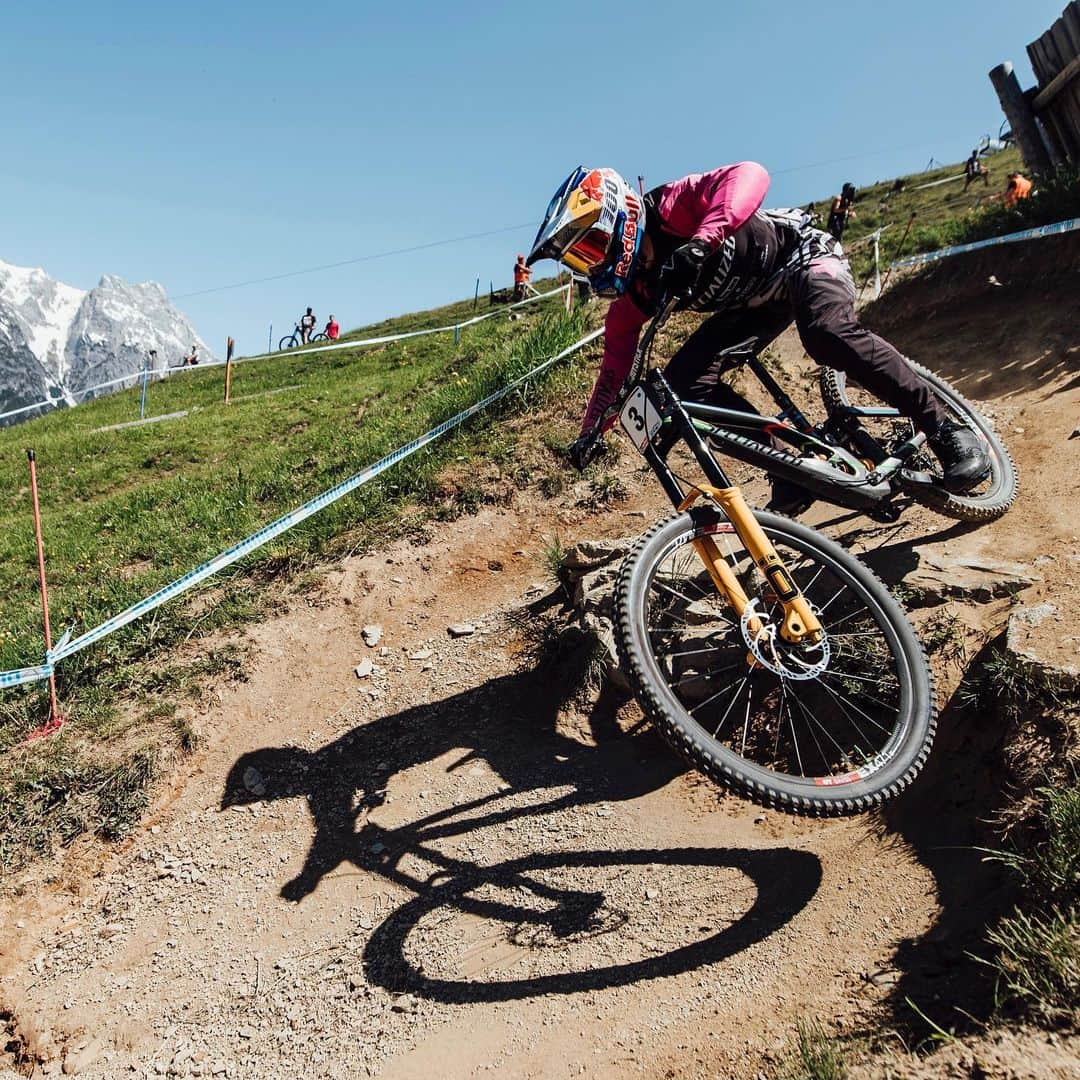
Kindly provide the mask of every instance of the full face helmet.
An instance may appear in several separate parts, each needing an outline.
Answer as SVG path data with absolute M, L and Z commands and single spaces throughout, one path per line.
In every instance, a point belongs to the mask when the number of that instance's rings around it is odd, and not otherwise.
M 607 168 L 589 170 L 579 165 L 559 187 L 550 203 L 527 260 L 529 266 L 540 259 L 549 258 L 559 261 L 575 272 L 588 277 L 591 287 L 600 295 L 619 295 L 625 292 L 644 233 L 645 211 L 641 199 L 618 173 Z

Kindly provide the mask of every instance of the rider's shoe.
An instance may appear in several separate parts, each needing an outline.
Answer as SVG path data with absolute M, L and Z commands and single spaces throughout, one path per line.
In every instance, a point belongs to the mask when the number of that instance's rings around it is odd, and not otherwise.
M 804 488 L 790 481 L 776 477 L 771 477 L 771 497 L 765 508 L 771 512 L 778 513 L 794 519 L 804 512 L 816 501 L 814 496 Z
M 949 492 L 960 493 L 971 490 L 990 470 L 990 457 L 982 440 L 974 431 L 963 425 L 950 420 L 943 420 L 933 435 L 928 438 L 928 445 L 940 462 L 943 472 L 943 485 Z

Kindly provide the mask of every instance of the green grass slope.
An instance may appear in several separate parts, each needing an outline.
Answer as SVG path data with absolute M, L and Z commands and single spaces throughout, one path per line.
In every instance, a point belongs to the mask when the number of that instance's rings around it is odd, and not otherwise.
M 522 309 L 518 320 L 502 315 L 464 330 L 458 345 L 448 333 L 386 345 L 302 356 L 287 353 L 235 367 L 231 406 L 222 404 L 224 369 L 195 370 L 150 387 L 148 416 L 189 410 L 186 417 L 122 430 L 99 430 L 138 417 L 137 388 L 0 431 L 0 671 L 41 661 L 43 649 L 26 447 L 37 453 L 54 633 L 90 628 L 561 350 L 586 332 L 587 312 L 566 315 L 555 298 Z M 271 544 L 193 592 L 61 664 L 57 672 L 61 698 L 71 722 L 62 734 L 26 749 L 24 738 L 47 714 L 45 683 L 0 693 L 0 751 L 9 763 L 0 782 L 0 870 L 88 828 L 113 835 L 140 810 L 149 779 L 164 756 L 190 742 L 191 735 L 174 717 L 176 706 L 206 676 L 235 670 L 234 656 L 200 650 L 197 660 L 176 661 L 177 645 L 258 616 L 272 600 L 274 580 L 296 576 L 321 559 L 355 551 L 419 526 L 424 516 L 451 516 L 477 504 L 478 492 L 441 490 L 438 473 L 452 455 L 493 453 L 491 416 L 416 455 Z M 455 322 L 473 309 L 470 301 L 379 325 L 380 333 Z M 570 365 L 552 378 L 581 377 L 581 370 Z
M 1075 173 L 1066 173 L 1038 182 L 1035 195 L 1007 211 L 998 197 L 1004 192 L 1009 172 L 1025 170 L 1018 149 L 1010 148 L 983 160 L 990 171 L 989 185 L 977 181 L 964 191 L 964 179 L 947 179 L 963 175 L 962 162 L 903 177 L 903 190 L 893 190 L 897 180 L 888 179 L 858 190 L 855 215 L 843 236 L 858 284 L 862 285 L 872 272 L 872 245 L 865 238 L 879 227 L 888 226 L 881 236 L 880 253 L 882 274 L 896 258 L 1004 234 L 1080 215 L 1080 181 Z M 827 219 L 832 196 L 812 204 L 823 224 Z

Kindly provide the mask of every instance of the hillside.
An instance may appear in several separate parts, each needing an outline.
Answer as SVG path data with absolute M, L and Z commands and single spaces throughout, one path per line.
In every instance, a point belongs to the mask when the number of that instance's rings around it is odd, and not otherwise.
M 938 369 L 991 412 L 1022 469 L 1021 503 L 998 523 L 971 530 L 914 507 L 888 526 L 818 505 L 808 519 L 862 555 L 904 598 L 933 657 L 942 711 L 939 742 L 924 777 L 880 816 L 832 821 L 793 820 L 725 795 L 685 768 L 624 696 L 597 681 L 602 663 L 563 584 L 571 564 L 602 583 L 604 551 L 669 511 L 657 486 L 622 440 L 582 478 L 565 470 L 555 450 L 572 433 L 588 373 L 571 365 L 531 407 L 456 442 L 401 507 L 384 501 L 365 508 L 384 528 L 339 521 L 345 540 L 313 536 L 266 571 L 291 571 L 269 582 L 249 570 L 184 611 L 191 642 L 162 618 L 176 644 L 122 670 L 136 682 L 120 739 L 133 750 L 167 704 L 189 754 L 147 808 L 122 803 L 131 772 L 105 790 L 127 813 L 124 845 L 81 843 L 19 875 L 0 922 L 1 1000 L 12 1067 L 99 1077 L 134 1074 L 383 1077 L 823 1077 L 804 1063 L 845 1056 L 866 1076 L 1068 1077 L 1078 1057 L 1067 982 L 1022 983 L 1046 959 L 1010 913 L 1016 901 L 1035 919 L 1045 899 L 979 850 L 1004 844 L 996 824 L 1007 823 L 1028 867 L 1064 868 L 1056 896 L 1071 904 L 1075 822 L 1056 861 L 1037 858 L 1071 804 L 1040 795 L 1076 767 L 1076 720 L 1059 683 L 1033 673 L 1012 633 L 1032 607 L 1052 606 L 1036 645 L 1075 643 L 1080 629 L 1068 603 L 1077 550 L 1065 455 L 1078 404 L 1075 327 L 1061 317 L 1080 259 L 1076 238 L 1058 238 L 1008 254 L 1023 273 L 1017 287 L 988 285 L 999 253 L 985 252 L 906 279 L 870 312 L 901 346 Z M 805 402 L 814 384 L 791 332 L 780 340 L 772 361 Z M 392 374 L 390 351 L 352 358 L 348 384 Z M 342 429 L 351 415 L 326 384 L 303 416 L 312 425 L 323 408 Z M 999 1015 L 1030 1018 L 1045 1007 L 1052 1034 L 1029 1024 L 971 1038 Z M 988 926 L 1012 945 L 1004 968 L 989 967 Z M 237 625 L 239 599 L 266 602 L 258 625 Z M 939 1060 L 908 1055 L 936 1035 L 947 1044 Z M 233 477 L 200 458 L 204 487 Z M 498 324 L 485 348 L 507 348 L 511 324 Z M 1049 944 L 1072 964 L 1067 928 Z M 755 502 L 764 483 L 740 471 Z M 362 631 L 377 622 L 382 637 L 369 647 Z M 208 601 L 233 606 L 226 626 Z M 92 784 L 74 808 L 94 809 Z
M 525 307 L 516 322 L 501 316 L 465 330 L 458 346 L 450 334 L 316 356 L 283 355 L 236 367 L 230 407 L 222 405 L 223 369 L 195 370 L 149 387 L 148 416 L 186 415 L 143 426 L 114 428 L 138 417 L 138 392 L 123 392 L 0 433 L 0 671 L 39 661 L 43 652 L 25 446 L 37 452 L 54 632 L 87 629 L 179 576 L 276 517 L 394 449 L 582 335 L 583 315 L 564 316 L 556 299 Z M 229 657 L 215 653 L 176 659 L 176 646 L 254 618 L 270 606 L 278 580 L 294 582 L 319 561 L 423 529 L 425 521 L 475 509 L 485 497 L 475 480 L 445 487 L 439 473 L 456 453 L 508 454 L 483 417 L 458 438 L 445 440 L 277 541 L 227 575 L 60 666 L 57 682 L 71 725 L 54 749 L 26 756 L 0 789 L 0 862 L 11 867 L 58 836 L 70 838 L 105 821 L 115 834 L 130 813 L 79 802 L 82 792 L 127 782 L 134 800 L 144 798 L 149 756 L 162 761 L 189 739 L 174 717 L 185 694 L 201 692 L 200 676 L 230 669 Z M 41 720 L 48 701 L 39 687 L 6 692 L 0 700 L 0 752 L 10 754 Z M 423 314 L 441 324 L 461 317 L 465 304 Z M 63 805 L 44 812 L 54 790 L 66 792 Z M 417 316 L 381 328 L 416 327 Z
M 528 1075 L 595 1075 L 776 1076 L 796 1026 L 815 1017 L 854 1055 L 881 1048 L 880 1031 L 901 1031 L 912 1047 L 931 1033 L 906 1002 L 947 1028 L 990 1022 L 1001 981 L 965 956 L 984 953 L 987 926 L 1018 934 L 1007 918 L 1020 887 L 976 850 L 1004 842 L 989 822 L 1005 822 L 1033 860 L 1059 804 L 1035 791 L 1077 769 L 1075 719 L 1057 673 L 1073 662 L 1079 628 L 1067 600 L 1071 581 L 1045 567 L 1079 562 L 1064 455 L 1078 404 L 1075 327 L 1061 316 L 1075 294 L 1075 237 L 950 262 L 891 289 L 866 317 L 985 406 L 1021 464 L 1023 501 L 1001 522 L 972 531 L 913 507 L 893 526 L 817 506 L 809 519 L 865 557 L 913 610 L 942 686 L 942 736 L 925 778 L 878 819 L 819 823 L 789 820 L 727 797 L 683 767 L 626 699 L 598 679 L 604 665 L 566 590 L 567 547 L 578 541 L 620 541 L 668 510 L 656 485 L 621 440 L 580 479 L 563 460 L 595 363 L 595 349 L 556 369 L 537 387 L 333 507 L 224 575 L 60 666 L 60 696 L 71 721 L 59 736 L 25 745 L 47 708 L 40 686 L 0 697 L 0 873 L 4 874 L 0 998 L 11 1067 L 107 1077 L 125 1069 L 196 1075 L 473 1075 L 491 1069 Z M 128 391 L 0 434 L 0 670 L 39 660 L 41 637 L 24 447 L 38 451 L 54 628 L 91 626 L 573 342 L 602 315 L 599 305 L 567 317 L 550 300 L 452 335 L 304 356 L 280 354 L 236 367 L 232 406 L 222 405 L 222 370 L 196 370 L 150 387 L 148 415 L 176 417 L 137 428 L 138 394 Z M 453 323 L 472 312 L 472 300 L 351 331 L 351 338 Z M 790 331 L 771 357 L 805 403 L 815 382 Z M 1073 1035 L 1048 1049 L 1023 1030 L 1009 1066 L 1037 1051 L 1048 1070 L 1076 1058 Z M 946 184 L 918 197 L 932 229 L 980 227 L 951 214 Z M 683 316 L 664 338 L 668 349 L 694 320 Z M 759 502 L 762 479 L 735 469 Z M 1030 1019 L 1025 987 L 1008 1006 Z M 362 630 L 376 623 L 383 636 L 369 648 Z M 1030 609 L 1050 610 L 1043 623 L 1023 622 Z M 892 1075 L 915 1074 L 904 1057 Z

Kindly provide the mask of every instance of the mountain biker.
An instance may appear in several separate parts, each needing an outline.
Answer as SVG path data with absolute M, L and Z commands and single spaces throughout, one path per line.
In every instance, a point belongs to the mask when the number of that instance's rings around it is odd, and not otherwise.
M 985 186 L 989 186 L 989 171 L 979 158 L 979 153 L 976 148 L 965 162 L 965 178 L 964 193 L 969 187 L 976 179 L 982 179 Z
M 327 338 L 332 341 L 339 337 L 340 329 L 339 325 L 335 320 L 333 315 L 331 314 L 325 327 L 324 332 Z
M 304 316 L 302 316 L 299 322 L 299 326 L 301 335 L 301 342 L 305 344 L 309 342 L 316 323 L 316 318 L 313 313 L 312 308 L 308 307 Z
M 826 233 L 812 227 L 802 210 L 761 210 L 769 182 L 768 172 L 756 162 L 742 162 L 659 186 L 640 198 L 615 170 L 578 168 L 557 188 L 526 263 L 552 257 L 588 278 L 597 294 L 615 297 L 606 316 L 604 357 L 577 438 L 568 450 L 571 462 L 581 470 L 599 453 L 603 433 L 615 420 L 601 424 L 632 366 L 640 330 L 668 295 L 679 299 L 679 308 L 712 312 L 669 361 L 664 373 L 676 394 L 687 399 L 756 413 L 751 404 L 721 380 L 726 370 L 717 352 L 752 335 L 761 350 L 795 320 L 804 348 L 816 362 L 846 372 L 876 396 L 912 419 L 929 436 L 929 447 L 940 460 L 949 491 L 970 490 L 989 470 L 989 456 L 975 433 L 949 419 L 934 392 L 894 347 L 859 324 L 854 308 L 856 290 L 840 244 Z M 774 480 L 771 508 L 798 514 L 814 500 L 808 492 L 789 482 Z

